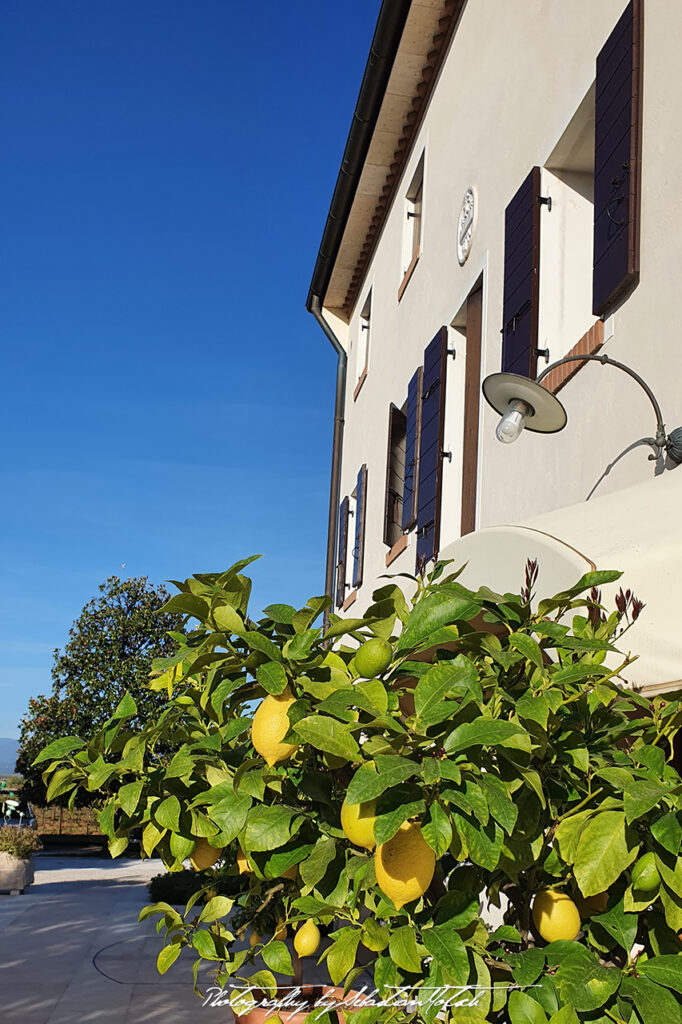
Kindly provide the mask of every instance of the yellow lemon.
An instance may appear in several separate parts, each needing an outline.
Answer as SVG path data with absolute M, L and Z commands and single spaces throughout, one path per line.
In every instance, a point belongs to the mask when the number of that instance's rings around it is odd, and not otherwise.
M 236 864 L 237 863 L 239 874 L 247 874 L 252 873 L 251 869 L 248 863 L 246 856 L 240 848 L 238 851 Z
M 317 949 L 320 941 L 320 931 L 312 919 L 308 919 L 296 933 L 294 940 L 294 947 L 299 957 L 301 958 L 313 955 Z
M 291 726 L 287 712 L 296 699 L 288 687 L 279 695 L 270 694 L 261 702 L 254 716 L 251 732 L 252 743 L 256 751 L 263 756 L 267 764 L 271 767 L 277 763 L 290 757 L 297 749 L 297 745 L 281 742 Z
M 374 837 L 375 809 L 375 800 L 357 804 L 349 804 L 344 801 L 341 810 L 341 826 L 347 838 L 355 845 L 371 851 L 377 845 Z
M 274 938 L 277 940 L 282 941 L 286 939 L 288 931 L 283 918 L 279 918 L 277 922 L 277 927 L 274 933 Z
M 253 948 L 261 942 L 260 937 L 256 931 L 252 929 L 249 941 L 250 947 Z
M 424 839 L 419 824 L 404 822 L 398 832 L 391 839 L 377 847 L 374 858 L 377 883 L 384 894 L 391 899 L 397 909 L 423 895 L 431 882 L 434 873 L 436 860 L 434 852 Z
M 223 848 L 216 848 L 210 845 L 206 839 L 202 837 L 197 839 L 194 851 L 190 857 L 190 862 L 195 871 L 205 870 L 210 867 L 219 860 L 223 852 Z
M 386 671 L 391 662 L 392 656 L 391 646 L 385 641 L 378 638 L 374 638 L 365 642 L 356 652 L 354 658 L 355 667 L 359 675 L 367 678 L 371 678 Z
M 570 941 L 575 939 L 581 929 L 581 920 L 577 906 L 566 893 L 556 890 L 549 890 L 538 893 L 534 898 L 532 910 L 533 921 L 538 932 L 547 942 L 566 940 Z

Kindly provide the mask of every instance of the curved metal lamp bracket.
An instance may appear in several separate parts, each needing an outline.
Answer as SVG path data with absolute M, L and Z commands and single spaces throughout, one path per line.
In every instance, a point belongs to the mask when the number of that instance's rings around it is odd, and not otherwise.
M 662 457 L 665 451 L 672 460 L 678 464 L 682 463 L 682 428 L 676 428 L 667 436 L 660 407 L 651 389 L 639 374 L 625 364 L 611 358 L 606 354 L 591 354 L 593 355 L 568 356 L 556 361 L 544 369 L 536 379 L 537 384 L 541 382 L 553 369 L 565 363 L 573 361 L 595 361 L 604 365 L 608 364 L 623 371 L 638 383 L 646 393 L 655 411 L 657 426 L 655 438 L 649 438 L 643 439 L 653 448 L 655 453 L 649 456 L 650 461 Z

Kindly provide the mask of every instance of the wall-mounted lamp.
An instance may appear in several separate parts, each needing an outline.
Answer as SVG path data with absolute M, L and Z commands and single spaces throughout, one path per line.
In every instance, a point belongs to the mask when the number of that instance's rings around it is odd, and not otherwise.
M 553 433 L 563 429 L 567 421 L 567 415 L 562 403 L 539 383 L 556 367 L 568 362 L 594 361 L 620 369 L 640 384 L 653 405 L 657 421 L 656 437 L 644 439 L 655 451 L 648 458 L 659 459 L 665 451 L 675 463 L 682 463 L 682 428 L 677 428 L 667 435 L 658 402 L 647 384 L 638 374 L 625 364 L 609 358 L 606 354 L 568 356 L 555 362 L 546 368 L 535 381 L 519 375 L 507 373 L 496 373 L 489 376 L 483 381 L 482 390 L 487 401 L 502 417 L 496 429 L 497 439 L 505 443 L 511 443 L 519 437 L 524 428 L 532 432 Z

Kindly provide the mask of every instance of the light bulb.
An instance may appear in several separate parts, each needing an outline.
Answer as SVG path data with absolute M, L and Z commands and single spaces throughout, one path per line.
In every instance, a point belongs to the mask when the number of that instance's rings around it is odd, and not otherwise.
M 532 408 L 526 403 L 517 399 L 513 399 L 509 403 L 506 411 L 499 423 L 496 429 L 496 436 L 498 440 L 504 443 L 509 444 L 517 440 L 524 428 L 528 415 L 532 414 Z

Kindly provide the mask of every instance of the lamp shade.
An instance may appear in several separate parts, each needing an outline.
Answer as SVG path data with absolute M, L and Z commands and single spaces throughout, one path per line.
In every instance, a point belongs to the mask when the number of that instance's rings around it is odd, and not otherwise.
M 552 433 L 562 430 L 567 422 L 567 414 L 561 402 L 543 386 L 528 378 L 514 374 L 500 372 L 490 375 L 483 381 L 482 388 L 484 396 L 491 407 L 503 417 L 508 410 L 509 403 L 516 400 L 524 402 L 530 409 L 525 424 L 525 429 L 533 432 Z

